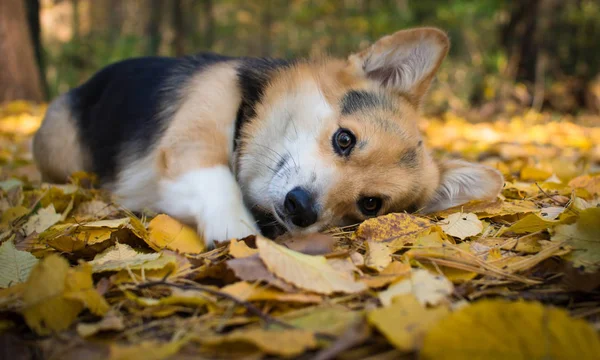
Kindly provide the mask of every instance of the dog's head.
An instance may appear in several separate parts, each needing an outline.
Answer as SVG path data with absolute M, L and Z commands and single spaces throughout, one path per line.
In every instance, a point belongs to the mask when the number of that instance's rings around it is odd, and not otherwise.
M 238 173 L 239 180 L 249 206 L 257 213 L 268 214 L 275 223 L 292 233 L 300 233 L 320 230 L 326 227 L 357 223 L 367 218 L 391 212 L 420 210 L 424 212 L 436 211 L 477 199 L 495 198 L 503 185 L 502 175 L 492 168 L 462 161 L 436 162 L 427 149 L 418 128 L 419 105 L 448 50 L 449 40 L 443 32 L 432 27 L 400 31 L 382 38 L 366 50 L 349 56 L 348 60 L 329 60 L 299 63 L 276 74 L 265 91 L 263 99 L 256 107 L 256 116 L 243 130 Z

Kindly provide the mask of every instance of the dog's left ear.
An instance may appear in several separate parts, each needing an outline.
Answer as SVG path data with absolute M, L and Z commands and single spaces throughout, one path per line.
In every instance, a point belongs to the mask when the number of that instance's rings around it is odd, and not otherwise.
M 466 203 L 472 200 L 492 200 L 496 198 L 500 192 L 504 184 L 504 179 L 501 173 L 497 170 L 488 166 L 468 162 L 460 160 L 449 160 L 440 164 L 440 169 L 441 181 L 433 197 L 421 212 L 428 213 L 443 210 Z
M 382 38 L 364 51 L 349 56 L 349 69 L 353 75 L 365 77 L 378 82 L 383 86 L 399 92 L 406 96 L 417 107 L 427 90 L 437 70 L 448 52 L 449 46 L 449 39 L 445 33 L 435 28 L 414 28 L 416 29 L 403 30 Z

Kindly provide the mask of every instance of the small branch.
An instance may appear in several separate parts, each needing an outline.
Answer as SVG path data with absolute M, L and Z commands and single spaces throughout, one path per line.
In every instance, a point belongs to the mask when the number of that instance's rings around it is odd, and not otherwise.
M 165 286 L 178 288 L 184 290 L 193 290 L 202 291 L 215 296 L 229 300 L 245 308 L 247 312 L 258 317 L 268 325 L 278 325 L 286 329 L 296 329 L 296 327 L 292 325 L 277 319 L 265 313 L 255 306 L 247 301 L 241 300 L 229 294 L 216 290 L 196 285 L 170 283 L 163 280 L 161 281 L 155 281 L 137 285 L 136 288 L 140 289 L 149 288 L 157 286 Z M 314 333 L 316 337 L 326 340 L 335 340 L 335 337 L 329 334 L 317 332 Z

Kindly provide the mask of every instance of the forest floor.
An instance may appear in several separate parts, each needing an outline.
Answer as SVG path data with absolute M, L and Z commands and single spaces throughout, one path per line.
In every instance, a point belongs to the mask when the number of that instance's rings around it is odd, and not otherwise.
M 497 167 L 506 177 L 506 185 L 496 201 L 471 203 L 432 215 L 391 214 L 366 221 L 359 226 L 333 230 L 326 234 L 271 242 L 259 236 L 233 240 L 207 252 L 195 232 L 166 215 L 148 214 L 137 216 L 111 201 L 110 196 L 94 187 L 94 176 L 75 173 L 69 185 L 41 184 L 29 150 L 32 134 L 37 128 L 46 107 L 17 102 L 0 108 L 0 352 L 5 358 L 116 359 L 144 358 L 249 359 L 290 357 L 304 359 L 389 359 L 406 358 L 445 359 L 477 357 L 491 359 L 592 359 L 600 353 L 600 137 L 600 121 L 524 111 L 517 115 L 498 115 L 489 121 L 473 123 L 454 113 L 424 120 L 422 127 L 430 147 L 440 156 L 458 156 Z

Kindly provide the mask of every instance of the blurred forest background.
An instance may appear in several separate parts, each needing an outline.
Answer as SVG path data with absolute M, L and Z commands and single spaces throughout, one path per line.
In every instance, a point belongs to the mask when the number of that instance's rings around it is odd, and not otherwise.
M 436 26 L 448 31 L 452 41 L 451 52 L 440 73 L 427 107 L 429 114 L 451 111 L 477 114 L 482 119 L 499 113 L 508 114 L 530 109 L 579 115 L 600 113 L 600 0 L 452 0 L 448 1 L 418 0 L 262 0 L 255 1 L 218 0 L 0 0 L 0 103 L 16 99 L 45 101 L 81 83 L 101 67 L 124 58 L 146 55 L 180 56 L 208 50 L 231 55 L 267 56 L 288 58 L 325 55 L 345 56 L 364 47 L 381 36 L 410 26 Z

